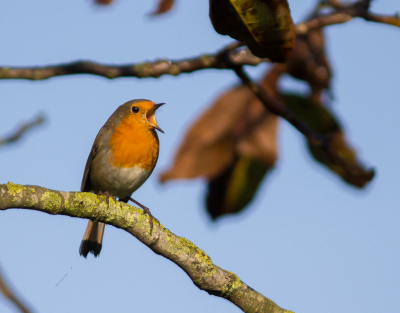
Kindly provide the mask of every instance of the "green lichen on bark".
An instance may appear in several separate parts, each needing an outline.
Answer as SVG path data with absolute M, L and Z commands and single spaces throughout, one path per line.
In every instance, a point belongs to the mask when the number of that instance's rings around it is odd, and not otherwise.
M 18 202 L 23 198 L 24 194 L 24 192 L 28 191 L 32 194 L 30 198 L 29 199 L 32 205 L 36 205 L 38 203 L 38 199 L 34 188 L 30 188 L 26 186 L 21 185 L 12 183 L 13 182 L 9 182 L 4 186 L 6 186 L 8 191 L 8 195 L 12 197 L 12 201 L 16 206 Z
M 15 199 L 16 195 L 20 194 L 22 191 L 26 189 L 26 187 L 22 185 L 15 184 L 11 182 L 8 182 L 7 185 L 7 187 L 9 194 L 13 196 L 13 201 L 17 200 Z
M 84 205 L 85 203 L 85 210 L 89 212 L 93 212 L 93 210 L 98 208 L 99 204 L 99 200 L 97 195 L 90 193 L 75 193 L 73 199 L 73 203 L 78 205 L 76 206 L 72 205 L 71 209 L 79 209 L 83 203 Z
M 184 254 L 188 254 L 190 253 L 190 249 L 193 245 L 190 241 L 182 237 L 178 237 L 173 235 L 167 228 L 165 231 L 166 235 L 167 249 L 168 252 L 174 255 Z
M 233 272 L 227 271 L 230 275 L 231 274 L 232 279 L 225 285 L 223 285 L 221 289 L 222 295 L 225 298 L 227 298 L 234 294 L 235 292 L 241 288 L 242 284 L 242 283 L 239 277 L 235 274 Z
M 51 210 L 51 211 L 60 209 L 60 207 L 62 204 L 62 199 L 60 195 L 56 192 L 53 192 L 47 191 L 41 196 L 40 200 L 45 203 L 46 207 Z M 55 213 L 57 212 L 53 212 L 51 213 Z
M 106 223 L 113 223 L 118 220 L 120 227 L 129 227 L 134 226 L 141 229 L 145 228 L 144 221 L 142 221 L 146 218 L 140 216 L 142 211 L 138 209 L 123 203 L 110 199 L 109 206 L 105 203 L 103 204 L 105 205 L 104 209 L 105 213 Z M 149 224 L 147 220 L 147 227 Z
M 191 267 L 194 272 L 202 271 L 207 278 L 212 276 L 217 272 L 211 259 L 204 251 L 200 249 L 194 244 L 189 240 L 183 237 L 176 236 L 171 233 L 168 229 L 165 229 L 167 246 L 167 251 L 172 254 L 177 256 L 190 255 L 194 259 L 191 263 Z
M 216 270 L 213 263 L 211 259 L 205 252 L 194 245 L 198 250 L 196 254 L 195 255 L 196 260 L 204 267 L 205 267 L 205 274 L 203 274 L 207 277 L 212 277 L 216 272 Z

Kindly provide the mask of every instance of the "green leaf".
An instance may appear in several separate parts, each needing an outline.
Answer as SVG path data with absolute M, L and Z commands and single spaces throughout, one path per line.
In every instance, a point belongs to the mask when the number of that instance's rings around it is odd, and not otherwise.
M 264 164 L 249 157 L 241 156 L 226 170 L 216 177 L 209 181 L 208 186 L 208 191 L 206 199 L 207 209 L 212 218 L 215 219 L 223 215 L 233 213 L 237 213 L 244 209 L 253 199 L 260 185 L 270 168 Z
M 254 55 L 263 58 L 268 58 L 275 62 L 284 62 L 288 59 L 294 48 L 296 36 L 295 27 L 291 17 L 288 2 L 285 0 L 210 0 L 210 17 L 215 30 L 222 35 L 228 35 L 235 39 L 245 42 Z
M 315 131 L 321 134 L 329 136 L 331 138 L 330 143 L 340 156 L 344 158 L 348 162 L 361 168 L 367 173 L 369 172 L 358 160 L 356 151 L 348 144 L 345 134 L 337 117 L 324 106 L 318 103 L 316 103 L 301 95 L 291 94 L 284 94 L 283 97 L 287 107 L 293 111 L 299 118 Z M 367 179 L 368 175 L 362 176 L 355 178 L 349 175 L 339 166 L 332 163 L 324 151 L 320 148 L 307 143 L 309 151 L 315 160 L 324 165 L 333 172 L 341 177 L 345 181 L 350 184 L 360 188 L 364 187 L 370 180 Z
M 286 106 L 295 113 L 295 115 L 308 125 L 312 129 L 317 132 L 321 134 L 327 134 L 341 129 L 340 125 L 333 113 L 328 110 L 323 106 L 319 104 L 313 102 L 308 98 L 301 95 L 295 94 L 285 94 L 283 95 Z

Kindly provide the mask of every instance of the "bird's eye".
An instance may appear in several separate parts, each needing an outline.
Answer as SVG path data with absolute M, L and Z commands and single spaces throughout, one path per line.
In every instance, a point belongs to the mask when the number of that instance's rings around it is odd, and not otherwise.
M 139 108 L 135 106 L 132 107 L 132 112 L 134 113 L 138 113 L 139 112 Z

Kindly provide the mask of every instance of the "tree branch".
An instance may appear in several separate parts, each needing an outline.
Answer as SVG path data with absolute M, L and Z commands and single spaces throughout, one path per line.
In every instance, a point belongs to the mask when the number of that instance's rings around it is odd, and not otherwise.
M 367 170 L 367 171 L 360 167 L 352 165 L 339 155 L 331 145 L 329 138 L 316 132 L 309 127 L 302 121 L 289 109 L 281 104 L 268 94 L 264 87 L 252 81 L 244 71 L 242 66 L 238 66 L 232 65 L 232 68 L 240 79 L 244 85 L 248 86 L 259 99 L 266 108 L 269 111 L 283 118 L 291 124 L 306 137 L 310 144 L 321 147 L 331 160 L 331 162 L 343 168 L 351 177 L 365 181 L 371 181 L 375 174 L 373 169 Z
M 400 18 L 397 14 L 392 16 L 380 15 L 373 13 L 369 11 L 371 0 L 362 0 L 354 2 L 355 3 L 346 4 L 336 0 L 332 0 L 325 3 L 336 10 L 328 14 L 320 15 L 316 14 L 307 20 L 296 25 L 296 31 L 297 35 L 304 35 L 313 30 L 321 28 L 326 26 L 344 23 L 350 21 L 352 18 L 357 17 L 361 18 L 367 21 L 371 21 L 390 25 L 400 27 Z M 319 8 L 321 8 L 320 4 Z
M 58 76 L 77 74 L 90 74 L 100 76 L 110 79 L 122 77 L 127 77 L 146 78 L 150 77 L 157 78 L 163 75 L 168 75 L 177 76 L 183 73 L 191 73 L 195 71 L 207 69 L 228 69 L 227 64 L 220 59 L 219 55 L 228 49 L 232 50 L 238 46 L 234 44 L 223 48 L 223 49 L 215 54 L 206 54 L 193 58 L 188 58 L 176 61 L 166 60 L 157 60 L 152 62 L 136 63 L 120 65 L 110 65 L 87 61 L 79 61 L 63 64 L 40 67 L 0 67 L 0 79 L 15 79 L 42 80 Z M 248 65 L 255 66 L 261 63 L 270 60 L 266 59 L 261 59 L 254 56 L 249 50 L 231 51 L 234 62 L 239 65 Z
M 148 216 L 139 209 L 121 202 L 115 202 L 111 198 L 107 207 L 106 196 L 98 196 L 91 193 L 69 192 L 56 191 L 37 186 L 28 186 L 16 185 L 10 182 L 0 185 L 0 211 L 12 208 L 22 208 L 34 210 L 56 215 L 56 214 L 89 219 L 102 222 L 123 229 L 131 234 L 155 252 L 172 261 L 185 271 L 199 289 L 206 291 L 210 294 L 224 298 L 236 305 L 245 312 L 287 313 L 291 312 L 279 307 L 272 301 L 250 287 L 240 280 L 238 276 L 215 265 L 207 254 L 187 239 L 175 235 L 161 225 L 155 223 L 151 235 Z
M 22 123 L 16 132 L 2 139 L 0 137 L 0 146 L 8 144 L 15 142 L 21 138 L 24 134 L 33 128 L 41 124 L 45 121 L 45 119 L 43 115 L 39 115 L 38 117 L 33 120 L 29 122 Z
M 25 313 L 29 313 L 31 312 L 23 302 L 22 300 L 18 298 L 15 294 L 7 284 L 5 280 L 2 276 L 1 271 L 0 273 L 0 292 L 7 298 L 18 308 L 20 312 Z
M 210 69 L 227 69 L 228 65 L 218 56 L 229 47 L 231 59 L 237 66 L 244 65 L 256 66 L 261 63 L 270 61 L 267 59 L 261 59 L 255 56 L 247 49 L 238 51 L 234 51 L 233 46 L 229 45 L 220 51 L 214 54 L 205 54 L 197 57 L 178 60 L 161 59 L 150 62 L 136 63 L 117 65 L 105 64 L 89 61 L 79 61 L 68 63 L 47 66 L 25 67 L 0 67 L 0 79 L 11 79 L 44 80 L 52 77 L 77 74 L 88 74 L 100 76 L 110 79 L 125 77 L 148 78 L 148 77 L 157 78 L 163 75 L 168 75 L 177 76 L 184 73 L 191 73 L 199 70 Z M 391 16 L 377 15 L 369 11 L 369 0 L 361 0 L 351 4 L 343 4 L 337 1 L 333 1 L 330 6 L 335 8 L 334 12 L 329 14 L 313 16 L 305 21 L 300 23 L 296 27 L 296 35 L 304 35 L 313 30 L 332 25 L 348 22 L 354 17 L 359 17 L 369 21 L 377 22 L 396 26 L 400 28 L 400 19 L 398 15 Z

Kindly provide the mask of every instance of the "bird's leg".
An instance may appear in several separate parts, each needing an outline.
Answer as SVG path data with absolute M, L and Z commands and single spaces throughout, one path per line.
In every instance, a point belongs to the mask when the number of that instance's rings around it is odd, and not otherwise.
M 99 195 L 103 195 L 106 196 L 106 201 L 108 208 L 109 206 L 109 200 L 110 196 L 114 201 L 116 201 L 116 197 L 111 195 L 110 195 L 108 191 L 102 191 L 98 192 Z
M 143 210 L 145 215 L 147 213 L 150 219 L 150 233 L 152 233 L 153 225 L 153 220 L 160 224 L 159 220 L 157 219 L 153 216 L 148 208 L 135 200 L 133 198 L 129 197 L 129 200 L 141 207 Z

